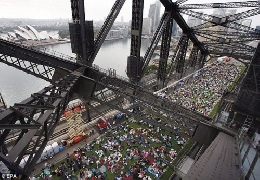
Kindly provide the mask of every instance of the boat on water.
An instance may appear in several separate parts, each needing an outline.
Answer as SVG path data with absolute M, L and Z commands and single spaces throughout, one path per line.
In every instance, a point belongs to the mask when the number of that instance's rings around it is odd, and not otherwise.
M 7 107 L 6 108 L 6 104 L 1 93 L 0 94 L 0 113 L 4 111 Z

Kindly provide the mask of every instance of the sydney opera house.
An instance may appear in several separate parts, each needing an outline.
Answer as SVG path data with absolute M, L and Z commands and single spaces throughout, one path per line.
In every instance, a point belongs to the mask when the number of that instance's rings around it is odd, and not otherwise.
M 43 40 L 54 39 L 58 39 L 58 34 L 54 35 L 50 35 L 47 31 L 38 32 L 36 29 L 29 25 L 24 26 L 26 27 L 22 27 L 18 26 L 18 30 L 14 30 L 14 32 L 8 32 L 7 35 L 8 36 L 7 38 L 11 40 L 23 40 L 21 41 L 33 40 L 38 41 Z

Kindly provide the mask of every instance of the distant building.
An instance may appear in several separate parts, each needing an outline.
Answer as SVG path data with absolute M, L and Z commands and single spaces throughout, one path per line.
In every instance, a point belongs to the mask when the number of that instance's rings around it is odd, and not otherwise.
M 155 32 L 155 31 L 157 28 L 159 24 L 160 20 L 160 13 L 161 3 L 158 1 L 156 1 L 156 3 L 150 5 L 150 7 L 148 17 L 152 19 L 152 25 L 151 27 L 152 33 Z
M 38 41 L 46 39 L 58 39 L 58 37 L 57 36 L 53 36 L 49 35 L 47 31 L 38 32 L 36 29 L 29 25 L 27 25 L 24 27 L 18 26 L 18 30 L 14 30 L 14 32 L 8 32 L 7 34 L 9 39 L 16 40 L 21 40 L 25 41 L 30 40 L 38 40 Z
M 143 18 L 143 23 L 142 34 L 145 35 L 151 35 L 152 31 L 152 19 L 148 17 L 149 18 Z
M 256 26 L 256 29 L 260 31 L 260 26 Z
M 172 36 L 178 36 L 178 25 L 174 19 L 173 21 L 172 32 Z

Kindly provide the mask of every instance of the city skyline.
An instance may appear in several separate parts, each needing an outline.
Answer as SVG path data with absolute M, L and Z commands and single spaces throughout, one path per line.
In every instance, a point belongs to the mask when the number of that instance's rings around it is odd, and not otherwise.
M 43 19 L 71 19 L 71 7 L 70 0 L 54 0 L 25 0 L 21 1 L 15 0 L 0 0 L 0 18 L 12 18 Z M 85 12 L 86 20 L 102 21 L 106 18 L 110 11 L 115 1 L 113 0 L 108 1 L 98 0 L 86 0 L 85 3 Z M 122 15 L 125 23 L 131 20 L 132 12 L 131 13 L 132 1 L 130 0 L 126 0 L 124 5 L 116 20 L 118 22 L 122 21 L 121 20 Z M 233 2 L 236 0 L 202 0 L 199 2 L 195 0 L 189 0 L 185 3 L 192 4 L 204 3 L 221 2 L 219 3 L 228 2 Z M 150 5 L 155 3 L 157 0 L 144 0 L 144 12 L 143 17 L 147 18 L 148 16 Z M 251 27 L 255 28 L 258 24 L 260 26 L 259 15 L 252 17 L 246 19 L 252 19 Z M 203 13 L 212 14 L 214 10 L 209 9 L 207 10 L 203 10 Z M 250 9 L 248 8 L 241 8 L 243 9 L 238 9 L 237 13 Z M 164 8 L 165 7 L 161 6 L 160 16 L 164 12 Z M 184 19 L 188 20 L 188 16 L 184 15 Z M 201 9 L 197 11 L 202 11 Z

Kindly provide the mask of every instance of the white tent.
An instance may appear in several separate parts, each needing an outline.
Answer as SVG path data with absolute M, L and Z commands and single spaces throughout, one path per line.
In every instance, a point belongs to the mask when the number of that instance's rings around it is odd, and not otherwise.
M 7 173 L 9 173 L 10 172 L 6 165 L 1 161 L 0 162 L 0 172 L 4 174 Z
M 58 153 L 59 151 L 59 146 L 57 142 L 55 142 L 50 146 L 52 146 L 54 154 Z
M 19 165 L 20 165 L 21 168 L 24 168 L 25 165 L 28 160 L 29 156 L 30 155 L 23 157 Z

